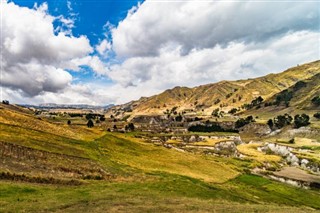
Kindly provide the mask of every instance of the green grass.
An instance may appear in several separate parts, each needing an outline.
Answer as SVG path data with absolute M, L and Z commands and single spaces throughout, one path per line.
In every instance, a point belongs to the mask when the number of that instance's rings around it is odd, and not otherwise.
M 151 144 L 142 143 L 139 139 L 132 138 L 123 134 L 108 134 L 96 141 L 103 153 L 107 158 L 122 164 L 129 165 L 130 167 L 145 171 L 160 171 L 183 175 L 204 180 L 210 182 L 223 182 L 238 175 L 238 172 L 232 169 L 227 165 L 221 162 L 218 163 L 214 161 L 216 157 L 210 157 L 188 153 L 184 153 L 162 147 L 157 147 Z
M 300 212 L 303 210 L 291 206 L 308 206 L 316 209 L 320 209 L 319 192 L 299 189 L 264 179 L 265 178 L 249 175 L 243 175 L 233 180 L 223 184 L 211 184 L 187 177 L 162 173 L 151 173 L 148 180 L 143 181 L 123 182 L 97 182 L 78 187 L 71 187 L 36 185 L 21 183 L 0 182 L 0 211 L 13 212 L 27 211 L 25 212 L 44 211 L 73 212 L 129 211 L 132 212 L 139 212 L 143 211 L 152 212 L 211 211 L 215 210 L 221 212 L 266 212 L 270 211 L 285 212 Z M 309 210 L 304 208 L 303 211 Z
M 35 170 L 39 169 L 45 174 L 46 165 L 50 169 L 59 165 L 67 168 L 76 165 L 73 161 L 67 161 L 68 157 L 73 156 L 83 157 L 98 165 L 114 176 L 110 180 L 82 180 L 83 185 L 74 186 L 42 184 L 0 180 L 0 212 L 143 212 L 275 212 L 295 212 L 308 211 L 306 207 L 320 210 L 319 191 L 305 190 L 268 180 L 261 177 L 250 175 L 240 175 L 255 164 L 255 160 L 242 160 L 231 158 L 224 158 L 181 152 L 147 143 L 136 137 L 137 133 L 126 134 L 101 132 L 98 128 L 89 129 L 79 126 L 57 126 L 44 120 L 38 121 L 28 115 L 15 115 L 11 120 L 7 117 L 3 117 L 4 122 L 0 122 L 0 136 L 2 141 L 28 147 L 33 149 L 63 154 L 64 158 L 50 159 L 46 163 L 44 158 L 41 167 L 32 169 L 26 175 L 36 176 Z M 0 172 L 5 164 L 7 170 L 15 172 L 20 168 L 11 168 L 12 164 L 5 161 L 0 161 Z M 23 125 L 18 125 L 21 119 L 27 122 Z M 59 135 L 60 128 L 65 129 L 63 134 Z M 31 164 L 27 169 L 40 164 Z M 24 161 L 20 166 L 30 161 Z M 29 126 L 33 121 L 37 122 Z M 45 128 L 41 125 L 45 123 Z M 80 134 L 75 136 L 71 134 Z

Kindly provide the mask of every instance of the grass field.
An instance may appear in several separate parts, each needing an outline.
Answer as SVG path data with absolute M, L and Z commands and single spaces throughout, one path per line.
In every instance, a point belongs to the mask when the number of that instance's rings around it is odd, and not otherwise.
M 243 172 L 258 160 L 254 158 L 241 160 L 233 158 L 226 158 L 182 152 L 143 142 L 141 138 L 133 137 L 137 134 L 108 133 L 96 127 L 88 130 L 85 126 L 71 125 L 59 125 L 36 119 L 31 115 L 8 109 L 0 109 L 1 116 L 0 125 L 0 143 L 4 144 L 3 148 L 0 153 L 0 172 L 6 172 L 14 177 L 18 175 L 32 177 L 36 180 L 46 180 L 56 174 L 56 178 L 64 180 L 78 180 L 81 184 L 77 186 L 65 184 L 34 182 L 4 179 L 0 180 L 0 212 L 188 212 L 306 212 L 320 209 L 320 192 L 313 190 L 304 190 L 256 176 L 247 174 Z M 96 174 L 110 174 L 110 178 L 102 178 L 98 180 L 86 176 Z M 5 115 L 10 113 L 11 118 Z
M 187 211 L 194 212 L 276 212 L 315 212 L 310 209 L 320 209 L 319 192 L 303 190 L 288 186 L 256 176 L 250 175 L 243 175 L 233 180 L 223 184 L 210 184 L 194 179 L 176 175 L 171 175 L 164 173 L 149 173 L 150 178 L 153 176 L 155 178 L 142 181 L 116 182 L 98 182 L 78 187 L 72 187 L 45 185 L 39 185 L 20 183 L 0 182 L 0 211 L 13 212 L 18 212 L 22 211 L 31 212 L 37 211 L 64 212 L 134 212 L 183 212 Z
M 258 147 L 263 145 L 260 143 L 251 143 L 249 144 L 241 144 L 237 146 L 238 151 L 243 154 L 247 156 L 248 158 L 253 159 L 259 162 L 279 162 L 281 159 L 281 157 L 276 155 L 272 155 L 266 154 L 257 150 Z

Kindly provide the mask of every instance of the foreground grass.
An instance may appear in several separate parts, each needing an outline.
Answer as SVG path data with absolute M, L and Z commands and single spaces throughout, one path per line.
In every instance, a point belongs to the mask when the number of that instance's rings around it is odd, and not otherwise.
M 145 181 L 115 182 L 91 182 L 86 185 L 77 187 L 48 186 L 20 183 L 0 182 L 0 211 L 11 212 L 18 212 L 22 211 L 31 212 L 44 212 L 48 211 L 53 212 L 113 212 L 117 211 L 124 212 L 181 212 L 185 211 L 196 212 L 214 212 L 212 211 L 225 212 L 295 212 L 308 211 L 307 206 L 316 209 L 320 209 L 319 192 L 305 190 L 299 189 L 264 179 L 265 178 L 249 175 L 243 175 L 233 180 L 223 184 L 211 184 L 187 177 L 162 173 L 148 174 L 149 178 Z

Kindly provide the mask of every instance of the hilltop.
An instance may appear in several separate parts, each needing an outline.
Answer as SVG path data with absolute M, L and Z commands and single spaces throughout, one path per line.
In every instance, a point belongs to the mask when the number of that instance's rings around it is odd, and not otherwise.
M 211 115 L 212 111 L 217 108 L 226 112 L 233 108 L 240 108 L 247 104 L 251 103 L 251 101 L 260 96 L 265 100 L 267 99 L 271 99 L 279 93 L 291 87 L 300 81 L 313 78 L 318 80 L 320 71 L 320 61 L 317 61 L 290 68 L 280 73 L 267 75 L 259 78 L 233 81 L 223 81 L 216 83 L 198 86 L 193 88 L 183 87 L 177 87 L 167 90 L 160 94 L 149 97 L 144 97 L 136 101 L 129 102 L 129 103 L 113 107 L 109 112 L 109 114 L 114 114 L 118 116 L 132 115 L 131 117 L 138 115 L 160 115 L 167 110 L 171 110 L 174 106 L 178 112 L 181 112 L 205 115 Z M 319 84 L 313 84 L 313 89 L 311 84 L 307 87 L 315 93 L 316 93 Z M 301 107 L 301 103 L 293 106 Z

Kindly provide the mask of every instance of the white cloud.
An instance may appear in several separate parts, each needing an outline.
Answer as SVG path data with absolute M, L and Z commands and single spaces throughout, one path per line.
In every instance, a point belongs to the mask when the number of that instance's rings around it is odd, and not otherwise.
M 265 1 L 257 2 L 247 1 L 172 1 L 150 1 L 146 1 L 139 7 L 135 13 L 129 12 L 127 17 L 112 31 L 113 47 L 119 57 L 153 56 L 158 55 L 160 50 L 164 47 L 171 46 L 181 46 L 181 50 L 182 54 L 186 54 L 193 49 L 213 48 L 216 44 L 225 45 L 230 41 L 261 42 L 274 37 L 285 34 L 290 31 L 298 31 L 311 29 L 315 30 L 319 30 L 319 2 L 275 2 Z
M 56 34 L 52 23 L 57 20 L 60 21 L 69 28 L 73 28 L 73 22 L 67 19 L 62 16 L 54 17 L 48 14 L 48 5 L 45 3 L 39 6 L 35 5 L 34 9 L 20 7 L 12 2 L 6 2 L 2 1 L 1 9 L 2 17 L 2 36 L 1 40 L 2 68 L 2 73 L 1 86 L 6 87 L 23 95 L 32 97 L 49 92 L 59 92 L 70 86 L 72 81 L 72 77 L 65 69 L 72 67 L 77 70 L 81 64 L 89 66 L 98 73 L 103 74 L 105 71 L 102 63 L 97 56 L 88 56 L 93 50 L 86 36 L 75 37 L 62 31 Z M 82 59 L 81 63 L 75 63 L 73 59 Z
M 175 86 L 193 86 L 225 80 L 243 79 L 265 75 L 271 72 L 279 72 L 289 67 L 319 59 L 320 55 L 319 48 L 320 44 L 319 39 L 319 2 L 268 2 L 264 1 L 258 2 L 230 1 L 226 2 L 220 1 L 154 1 L 150 0 L 128 12 L 127 16 L 117 27 L 112 29 L 112 48 L 122 63 L 111 66 L 108 75 L 120 87 L 116 90 L 125 93 L 117 102 L 123 102 L 154 94 Z
M 97 46 L 96 44 L 96 49 L 98 53 L 102 56 L 106 55 L 108 52 L 109 51 L 111 50 L 112 45 L 107 39 L 103 39 Z
M 60 18 L 50 16 L 47 12 L 47 5 L 44 4 L 32 10 L 9 3 L 4 4 L 3 36 L 3 56 L 4 77 L 1 83 L 4 88 L 3 96 L 21 103 L 41 103 L 45 102 L 102 104 L 109 103 L 122 103 L 145 96 L 149 96 L 175 86 L 194 86 L 224 80 L 230 80 L 261 76 L 273 72 L 281 71 L 292 66 L 319 59 L 320 55 L 319 48 L 320 42 L 318 2 L 284 1 L 263 1 L 259 2 L 235 1 L 156 1 L 148 0 L 129 11 L 127 17 L 115 27 L 107 23 L 104 29 L 108 29 L 111 34 L 106 33 L 104 38 L 92 49 L 86 36 L 74 37 L 71 31 L 61 31 L 55 36 L 52 23 Z M 72 76 L 64 70 L 69 69 L 80 71 L 82 65 L 91 67 L 98 75 L 105 75 L 113 80 L 113 84 L 101 84 L 92 79 L 91 83 L 81 84 L 72 84 Z M 72 29 L 74 23 L 66 20 L 65 25 Z M 110 62 L 102 62 L 100 58 L 106 59 Z M 91 54 L 95 48 L 97 55 Z M 109 58 L 114 53 L 117 58 Z

